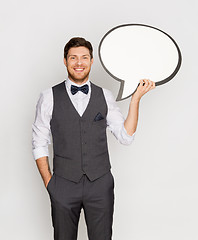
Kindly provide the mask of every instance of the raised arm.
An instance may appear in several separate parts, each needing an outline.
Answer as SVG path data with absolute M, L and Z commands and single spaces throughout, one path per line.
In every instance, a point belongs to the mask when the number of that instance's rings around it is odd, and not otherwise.
M 146 93 L 151 90 L 155 88 L 155 82 L 152 81 L 147 79 L 144 79 L 140 80 L 140 83 L 137 89 L 133 95 L 132 96 L 131 101 L 129 105 L 129 109 L 127 117 L 125 121 L 124 122 L 124 126 L 128 134 L 132 136 L 136 131 L 137 126 L 138 122 L 139 104 L 141 97 Z
M 125 145 L 129 145 L 133 142 L 135 135 L 134 133 L 132 136 L 128 135 L 125 128 L 124 127 L 124 121 L 125 119 L 120 110 L 111 91 L 103 88 L 104 94 L 107 104 L 108 108 L 107 119 L 107 127 L 120 143 Z

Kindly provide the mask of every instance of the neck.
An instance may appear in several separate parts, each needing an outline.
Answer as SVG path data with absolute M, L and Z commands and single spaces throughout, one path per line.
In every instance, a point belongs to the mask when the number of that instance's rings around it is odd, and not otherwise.
M 81 85 L 87 82 L 88 81 L 88 77 L 87 77 L 84 79 L 74 79 L 69 76 L 67 77 L 73 82 L 79 85 Z

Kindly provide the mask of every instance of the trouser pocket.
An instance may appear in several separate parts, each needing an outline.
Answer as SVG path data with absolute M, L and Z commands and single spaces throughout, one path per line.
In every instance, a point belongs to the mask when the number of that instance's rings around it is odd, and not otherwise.
M 48 183 L 47 188 L 47 190 L 50 194 L 52 192 L 54 185 L 55 174 L 53 173 L 52 177 L 51 178 Z

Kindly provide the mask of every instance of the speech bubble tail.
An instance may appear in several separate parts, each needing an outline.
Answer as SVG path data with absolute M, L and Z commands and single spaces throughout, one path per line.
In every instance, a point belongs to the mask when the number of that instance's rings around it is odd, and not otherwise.
M 120 81 L 120 88 L 117 96 L 116 101 L 119 101 L 124 100 L 122 98 L 124 87 L 124 83 L 126 83 L 122 80 L 118 80 Z
M 132 95 L 136 90 L 139 85 L 137 85 L 136 89 L 131 94 L 130 89 L 126 89 L 127 87 L 127 83 L 123 80 L 119 80 L 121 84 L 120 83 L 120 88 L 117 96 L 116 101 L 120 101 L 126 99 L 131 96 L 132 96 Z

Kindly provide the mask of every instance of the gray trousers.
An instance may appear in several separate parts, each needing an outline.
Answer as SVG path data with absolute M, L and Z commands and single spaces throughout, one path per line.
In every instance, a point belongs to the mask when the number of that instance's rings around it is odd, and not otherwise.
M 54 173 L 47 186 L 47 189 L 50 197 L 51 203 L 51 208 L 52 224 L 54 228 L 54 240 L 76 240 L 78 231 L 78 224 L 81 210 L 83 207 L 87 227 L 87 231 L 89 240 L 111 240 L 112 238 L 113 210 L 114 212 L 114 179 L 110 170 L 109 172 L 94 181 L 90 181 L 86 175 L 83 175 L 80 181 L 77 183 L 70 181 L 62 177 L 58 176 Z

